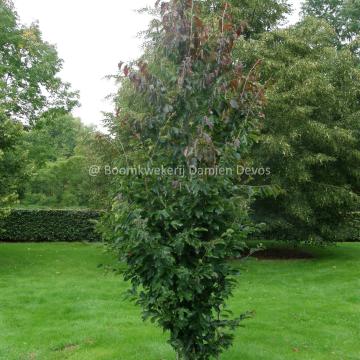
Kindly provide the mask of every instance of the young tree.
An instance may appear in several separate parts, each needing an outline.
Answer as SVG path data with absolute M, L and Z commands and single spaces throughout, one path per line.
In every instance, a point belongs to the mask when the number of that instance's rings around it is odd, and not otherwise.
M 263 35 L 260 41 L 255 41 L 240 48 L 239 57 L 244 54 L 253 55 L 248 58 L 249 63 L 260 57 L 264 59 L 261 74 L 263 81 L 268 81 L 267 92 L 266 120 L 259 143 L 252 155 L 257 166 L 271 167 L 271 176 L 262 183 L 276 186 L 281 190 L 277 198 L 268 197 L 256 203 L 256 213 L 258 220 L 266 222 L 268 226 L 267 235 L 277 239 L 303 241 L 319 244 L 339 241 L 359 239 L 359 229 L 354 226 L 354 218 L 360 207 L 360 141 L 359 131 L 360 65 L 359 60 L 348 48 L 337 49 L 337 35 L 331 26 L 323 20 L 308 18 L 289 29 L 279 30 Z
M 110 245 L 127 264 L 125 279 L 130 280 L 145 318 L 150 318 L 170 333 L 170 343 L 182 360 L 204 360 L 216 357 L 232 343 L 232 331 L 246 315 L 230 320 L 224 316 L 225 301 L 231 295 L 235 280 L 234 273 L 228 261 L 230 257 L 239 256 L 243 247 L 243 242 L 252 230 L 248 217 L 249 191 L 235 172 L 226 176 L 191 176 L 188 169 L 235 169 L 250 147 L 252 134 L 257 131 L 264 95 L 262 87 L 257 82 L 258 61 L 247 70 L 233 55 L 234 46 L 245 30 L 237 16 L 239 9 L 225 1 L 172 0 L 168 2 L 157 1 L 158 18 L 153 20 L 148 36 L 145 54 L 139 61 L 127 65 L 120 63 L 121 74 L 118 78 L 121 84 L 116 103 L 118 111 L 108 120 L 122 155 L 118 162 L 119 167 L 138 167 L 154 171 L 119 177 L 117 197 L 111 213 L 103 225 L 104 235 Z M 162 169 L 171 169 L 164 173 L 155 170 Z

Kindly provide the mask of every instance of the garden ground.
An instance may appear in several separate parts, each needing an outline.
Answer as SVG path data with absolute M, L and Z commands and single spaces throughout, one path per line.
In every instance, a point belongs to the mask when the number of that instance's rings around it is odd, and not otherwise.
M 115 273 L 105 271 L 99 264 L 112 264 L 113 260 L 103 251 L 101 246 L 80 243 L 10 244 L 0 243 L 0 360 L 7 360 L 61 360 L 174 360 L 175 356 L 166 342 L 167 336 L 150 323 L 142 323 L 139 309 L 121 296 L 127 286 Z M 234 346 L 220 359 L 225 360 L 319 360 L 360 360 L 360 244 L 342 244 L 335 247 L 313 250 L 314 258 L 303 260 L 251 260 L 237 264 L 242 271 L 237 289 L 230 303 L 232 310 L 237 314 L 250 310 L 256 311 L 254 317 L 244 322 L 244 326 L 237 331 Z

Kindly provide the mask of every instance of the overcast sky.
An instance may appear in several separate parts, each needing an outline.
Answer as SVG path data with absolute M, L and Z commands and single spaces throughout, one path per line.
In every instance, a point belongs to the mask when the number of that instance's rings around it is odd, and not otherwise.
M 113 74 L 117 71 L 117 65 L 120 60 L 127 61 L 137 58 L 141 52 L 141 41 L 136 37 L 139 32 L 146 29 L 149 19 L 145 14 L 140 15 L 135 10 L 154 4 L 155 0 L 104 0 L 100 1 L 78 0 L 14 0 L 15 6 L 22 22 L 28 24 L 38 19 L 45 40 L 56 45 L 60 56 L 64 61 L 64 67 L 61 75 L 63 79 L 71 83 L 74 89 L 80 90 L 81 102 L 82 106 L 73 113 L 80 117 L 84 123 L 96 125 L 101 127 L 102 116 L 101 112 L 111 110 L 111 104 L 103 99 L 115 89 L 110 81 L 104 79 L 104 75 Z M 300 6 L 301 0 L 289 0 L 294 6 L 294 12 L 291 21 L 296 19 Z

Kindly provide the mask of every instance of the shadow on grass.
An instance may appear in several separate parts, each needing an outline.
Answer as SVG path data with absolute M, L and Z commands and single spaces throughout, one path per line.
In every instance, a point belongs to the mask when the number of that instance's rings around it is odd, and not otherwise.
M 340 246 L 342 244 L 331 244 L 320 246 L 301 244 L 297 244 L 289 242 L 277 241 L 251 241 L 247 244 L 250 250 L 261 246 L 261 249 L 254 252 L 254 253 L 251 257 L 260 260 L 328 260 L 335 259 L 345 261 L 357 258 L 357 251 L 352 252 L 347 249 L 347 250 Z M 347 243 L 347 246 L 354 247 L 354 251 L 358 249 L 355 243 Z

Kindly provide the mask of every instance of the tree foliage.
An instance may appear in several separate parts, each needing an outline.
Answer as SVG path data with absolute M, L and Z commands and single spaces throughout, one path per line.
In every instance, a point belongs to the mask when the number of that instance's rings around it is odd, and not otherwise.
M 313 18 L 308 18 L 289 29 L 279 30 L 263 35 L 260 41 L 255 41 L 242 47 L 240 53 L 252 54 L 248 61 L 261 57 L 264 61 L 261 70 L 261 78 L 267 82 L 267 93 L 266 120 L 258 146 L 252 154 L 255 162 L 271 167 L 272 176 L 263 183 L 279 187 L 280 192 L 276 198 L 270 197 L 256 203 L 257 220 L 268 223 L 269 234 L 278 239 L 304 241 L 315 243 L 333 242 L 354 239 L 359 233 L 354 227 L 354 217 L 360 206 L 360 143 L 359 130 L 360 68 L 359 60 L 348 48 L 337 49 L 337 36 L 333 28 L 325 21 Z
M 230 0 L 229 3 L 235 10 L 234 15 L 247 27 L 245 27 L 243 36 L 247 38 L 256 37 L 261 33 L 270 31 L 277 27 L 278 25 L 286 20 L 286 15 L 290 13 L 291 8 L 287 0 L 269 0 L 265 1 L 261 0 Z
M 252 229 L 248 216 L 249 192 L 236 174 L 225 176 L 190 176 L 187 170 L 192 166 L 199 168 L 235 168 L 249 149 L 252 135 L 257 132 L 264 94 L 257 80 L 259 62 L 255 61 L 247 70 L 239 60 L 233 57 L 234 46 L 245 31 L 245 25 L 237 19 L 239 8 L 224 1 L 172 0 L 168 2 L 157 1 L 159 17 L 153 20 L 148 36 L 145 54 L 140 60 L 130 64 L 119 63 L 120 72 L 118 79 L 121 84 L 116 103 L 118 111 L 108 119 L 122 155 L 118 162 L 118 167 L 165 168 L 185 168 L 184 176 L 173 174 L 154 174 L 119 177 L 116 197 L 113 209 L 104 225 L 104 235 L 110 245 L 127 264 L 125 279 L 130 280 L 145 318 L 150 318 L 170 333 L 170 343 L 181 359 L 206 359 L 217 356 L 232 343 L 231 331 L 245 315 L 233 320 L 227 319 L 223 310 L 225 302 L 232 293 L 235 277 L 227 258 L 240 255 L 244 241 Z
M 65 112 L 71 110 L 77 103 L 77 94 L 71 92 L 69 84 L 62 82 L 58 76 L 62 63 L 57 54 L 55 48 L 42 40 L 41 33 L 38 26 L 34 24 L 29 27 L 21 25 L 11 1 L 5 0 L 0 0 L 0 175 L 0 208 L 11 204 L 21 195 L 26 177 L 26 152 L 21 145 L 23 133 L 23 127 L 21 121 L 33 124 L 40 115 L 49 111 Z
M 305 16 L 311 16 L 320 18 L 326 20 L 335 30 L 338 36 L 339 42 L 348 42 L 355 39 L 360 33 L 360 0 L 306 0 L 303 5 L 303 12 Z
M 12 121 L 2 112 L 0 107 L 0 188 L 0 218 L 7 214 L 7 207 L 17 200 L 17 192 L 18 188 L 21 184 L 23 173 L 22 169 L 23 164 L 24 154 L 19 147 L 22 129 L 21 125 Z
M 89 170 L 90 166 L 112 166 L 113 149 L 112 142 L 109 136 L 98 133 L 90 127 L 84 126 L 80 120 L 68 114 L 53 113 L 48 112 L 37 120 L 36 124 L 25 132 L 22 137 L 22 148 L 27 154 L 26 166 L 29 177 L 28 181 L 24 184 L 24 193 L 20 200 L 22 205 L 61 207 L 74 207 L 103 208 L 107 203 L 109 188 L 112 179 L 102 171 L 97 177 L 89 177 Z
M 54 108 L 69 111 L 77 104 L 77 94 L 70 90 L 70 85 L 61 81 L 58 75 L 63 63 L 59 58 L 55 47 L 43 41 L 40 30 L 37 24 L 32 24 L 29 28 L 20 24 L 18 17 L 10 1 L 0 0 L 0 106 L 3 112 L 10 118 L 32 123 L 43 112 Z

